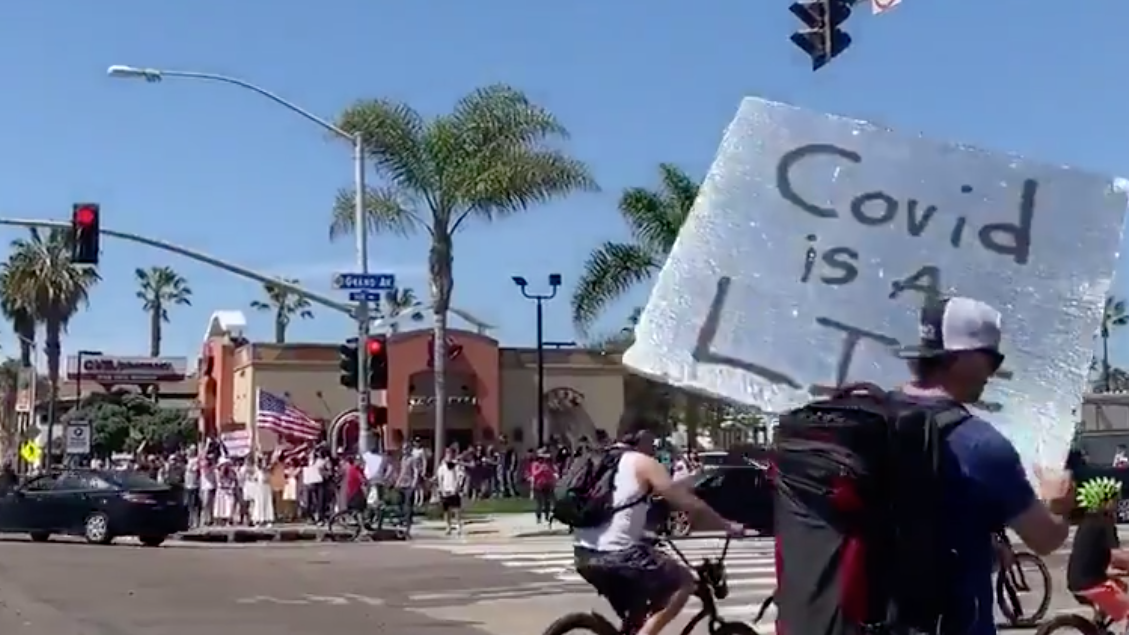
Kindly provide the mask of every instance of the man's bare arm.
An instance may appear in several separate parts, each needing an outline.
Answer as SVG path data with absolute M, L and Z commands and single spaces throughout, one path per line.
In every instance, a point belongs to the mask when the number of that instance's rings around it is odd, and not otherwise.
M 653 493 L 661 496 L 676 507 L 706 521 L 713 529 L 722 530 L 728 530 L 732 525 L 692 492 L 686 484 L 674 482 L 661 464 L 651 457 L 647 457 L 637 465 L 636 476 Z

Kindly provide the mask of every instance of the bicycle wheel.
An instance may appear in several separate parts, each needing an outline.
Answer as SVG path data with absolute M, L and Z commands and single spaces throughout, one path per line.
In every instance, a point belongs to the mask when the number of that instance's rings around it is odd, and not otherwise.
M 614 626 L 602 615 L 594 613 L 571 613 L 560 618 L 550 625 L 543 635 L 565 635 L 571 633 L 593 633 L 597 635 L 619 635 L 619 629 Z
M 1050 573 L 1044 561 L 1037 555 L 1027 552 L 1015 553 L 1013 566 L 997 571 L 996 595 L 998 608 L 1010 624 L 1017 627 L 1034 625 L 1045 616 L 1051 601 L 1052 581 Z
M 333 515 L 330 519 L 327 528 L 328 535 L 331 540 L 339 542 L 354 541 L 358 539 L 363 529 L 363 524 L 364 520 L 360 514 L 353 510 L 346 510 Z
M 1059 631 L 1080 633 L 1082 635 L 1101 635 L 1109 631 L 1102 629 L 1091 620 L 1082 615 L 1066 613 L 1055 616 L 1040 625 L 1035 631 L 1035 635 L 1049 635 Z

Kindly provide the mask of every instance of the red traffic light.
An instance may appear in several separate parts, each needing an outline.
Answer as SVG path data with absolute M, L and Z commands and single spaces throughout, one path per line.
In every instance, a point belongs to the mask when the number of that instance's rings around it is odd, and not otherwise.
M 380 354 L 383 348 L 383 342 L 378 339 L 369 339 L 367 342 L 367 351 L 370 356 L 375 356 Z
M 91 206 L 80 206 L 74 210 L 74 222 L 80 225 L 86 226 L 90 226 L 94 224 L 97 218 L 97 210 Z

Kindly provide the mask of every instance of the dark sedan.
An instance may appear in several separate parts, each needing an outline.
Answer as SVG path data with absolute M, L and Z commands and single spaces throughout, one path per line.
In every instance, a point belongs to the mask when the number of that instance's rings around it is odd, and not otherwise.
M 727 457 L 694 477 L 692 488 L 696 495 L 724 517 L 741 523 L 750 529 L 762 534 L 771 534 L 773 521 L 772 508 L 772 492 L 768 474 L 768 456 L 764 450 L 739 448 L 728 453 Z M 656 499 L 652 505 L 648 520 L 648 526 L 657 531 L 666 532 L 679 537 L 689 535 L 694 528 L 689 516 L 683 512 L 672 510 L 664 500 Z
M 160 546 L 169 535 L 188 529 L 188 514 L 180 493 L 141 474 L 133 472 L 90 470 L 66 470 L 56 473 L 36 476 L 0 496 L 0 532 L 27 533 L 37 542 L 47 541 L 52 534 L 78 535 L 95 544 L 108 544 L 119 536 L 136 536 L 145 546 Z

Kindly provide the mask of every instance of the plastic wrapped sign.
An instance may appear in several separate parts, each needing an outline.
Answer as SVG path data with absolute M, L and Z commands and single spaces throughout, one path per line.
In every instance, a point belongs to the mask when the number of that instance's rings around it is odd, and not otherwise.
M 899 135 L 866 123 L 752 98 L 745 100 L 728 129 L 690 217 L 657 280 L 624 362 L 637 371 L 662 381 L 778 413 L 852 381 L 869 381 L 892 388 L 908 380 L 905 363 L 892 355 L 891 347 L 916 340 L 919 307 L 930 294 L 963 295 L 986 301 L 1003 312 L 1005 367 L 977 407 L 1012 439 L 1028 463 L 1061 464 L 1067 451 L 1092 354 L 1093 343 L 1117 259 L 1127 201 L 1123 181 L 972 148 Z

